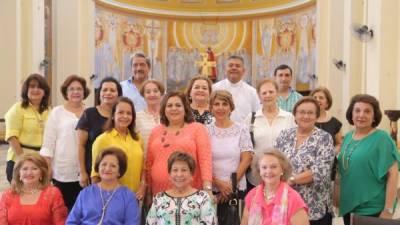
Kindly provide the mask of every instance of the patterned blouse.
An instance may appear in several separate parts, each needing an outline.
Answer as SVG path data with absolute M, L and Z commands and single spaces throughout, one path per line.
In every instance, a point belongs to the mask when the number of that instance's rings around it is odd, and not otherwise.
M 209 111 L 208 110 L 203 112 L 203 114 L 200 114 L 198 110 L 194 109 L 191 109 L 194 117 L 195 121 L 201 123 L 205 125 L 209 124 L 213 121 L 211 112 Z
M 322 218 L 327 213 L 326 209 L 331 212 L 332 201 L 330 192 L 331 188 L 330 176 L 335 155 L 334 147 L 332 138 L 330 134 L 318 128 L 315 128 L 310 136 L 296 149 L 295 147 L 297 139 L 296 135 L 297 127 L 282 131 L 276 140 L 275 147 L 282 151 L 288 158 L 292 164 L 293 168 L 293 174 L 298 174 L 310 169 L 313 174 L 313 182 L 303 185 L 294 185 L 293 187 L 302 197 L 305 201 L 309 209 L 310 220 L 317 220 Z
M 210 197 L 207 192 L 199 190 L 192 194 L 186 197 L 173 197 L 169 196 L 166 192 L 161 192 L 156 195 L 154 199 L 150 210 L 148 213 L 146 221 L 146 225 L 157 225 L 161 224 L 168 225 L 217 225 L 216 213 Z

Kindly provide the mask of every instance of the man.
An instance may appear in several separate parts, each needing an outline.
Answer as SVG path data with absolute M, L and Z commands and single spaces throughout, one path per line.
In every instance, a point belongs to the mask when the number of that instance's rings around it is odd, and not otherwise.
M 282 109 L 289 112 L 292 112 L 294 106 L 297 101 L 303 97 L 300 93 L 297 92 L 293 89 L 290 86 L 293 78 L 292 74 L 292 70 L 288 65 L 282 64 L 275 69 L 274 73 L 274 77 L 278 85 L 278 106 Z
M 244 62 L 243 58 L 236 55 L 232 55 L 227 59 L 227 63 L 225 68 L 226 74 L 226 79 L 222 80 L 218 82 L 213 85 L 213 90 L 227 90 L 232 94 L 235 106 L 235 110 L 232 112 L 231 119 L 237 122 L 242 123 L 247 116 L 252 112 L 258 111 L 256 110 L 260 108 L 260 102 L 256 90 L 251 86 L 242 80 L 245 73 Z
M 144 54 L 140 53 L 135 53 L 131 58 L 131 66 L 132 76 L 131 78 L 120 83 L 123 91 L 123 96 L 130 98 L 133 102 L 135 107 L 135 111 L 138 112 L 144 110 L 147 106 L 147 105 L 144 99 L 140 94 L 139 90 L 142 83 L 148 79 L 148 75 L 150 68 L 150 60 L 146 58 Z

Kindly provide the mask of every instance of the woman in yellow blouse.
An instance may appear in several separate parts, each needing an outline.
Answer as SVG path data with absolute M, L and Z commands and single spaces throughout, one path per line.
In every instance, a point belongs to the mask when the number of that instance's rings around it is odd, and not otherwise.
M 40 149 L 42 144 L 44 125 L 46 121 L 50 110 L 49 103 L 50 88 L 44 77 L 38 74 L 32 74 L 27 77 L 22 86 L 21 93 L 21 100 L 14 104 L 8 111 L 5 116 L 6 130 L 5 138 L 8 142 L 10 146 L 8 150 L 6 172 L 8 181 L 11 182 L 15 162 L 17 157 L 26 152 L 38 152 Z
M 113 107 L 111 116 L 105 124 L 105 132 L 96 138 L 92 148 L 92 159 L 96 159 L 101 150 L 106 148 L 113 147 L 121 148 L 127 156 L 127 171 L 119 180 L 121 184 L 127 186 L 132 191 L 136 193 L 136 197 L 140 200 L 142 200 L 145 193 L 144 173 L 143 166 L 144 157 L 142 140 L 139 135 L 135 131 L 135 120 L 136 118 L 134 106 L 131 100 L 125 97 L 121 97 Z M 91 177 L 93 182 L 99 181 L 98 176 L 93 167 Z M 91 165 L 95 165 L 94 161 Z

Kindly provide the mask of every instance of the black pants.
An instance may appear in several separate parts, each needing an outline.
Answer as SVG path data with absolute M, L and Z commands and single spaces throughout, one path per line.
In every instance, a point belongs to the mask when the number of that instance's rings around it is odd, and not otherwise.
M 351 213 L 348 213 L 343 216 L 344 225 L 350 225 L 351 223 Z M 379 213 L 371 215 L 363 215 L 363 216 L 378 217 L 379 217 L 380 213 L 379 211 Z
M 317 220 L 310 220 L 310 225 L 332 225 L 332 214 L 330 213 L 326 213 L 321 219 Z
M 77 197 L 79 193 L 82 189 L 78 181 L 76 182 L 61 182 L 54 179 L 53 180 L 53 185 L 57 187 L 61 192 L 62 193 L 64 202 L 69 211 L 71 211 L 72 208 L 75 203 Z
M 12 178 L 13 174 L 13 171 L 15 163 L 14 161 L 10 160 L 11 161 L 7 161 L 6 166 L 6 172 L 7 180 L 11 183 Z

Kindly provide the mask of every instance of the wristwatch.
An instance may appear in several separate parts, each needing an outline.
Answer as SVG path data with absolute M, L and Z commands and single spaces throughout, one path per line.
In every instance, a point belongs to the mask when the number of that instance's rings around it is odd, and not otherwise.
M 390 214 L 394 214 L 394 208 L 385 208 L 384 210 L 386 211 Z
M 295 177 L 293 176 L 292 175 L 289 179 L 290 182 L 294 184 L 296 184 L 295 181 Z

